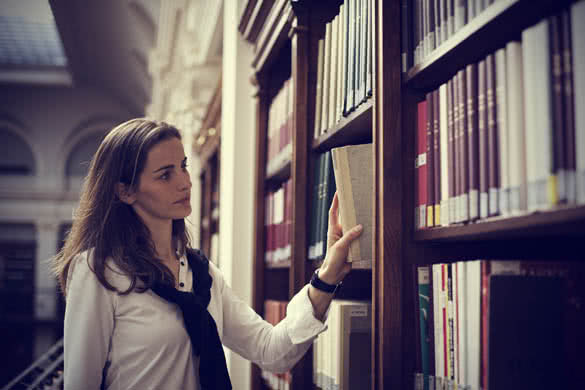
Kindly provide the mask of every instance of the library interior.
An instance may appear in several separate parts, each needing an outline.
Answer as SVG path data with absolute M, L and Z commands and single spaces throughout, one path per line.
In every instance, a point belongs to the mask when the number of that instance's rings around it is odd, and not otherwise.
M 0 11 L 0 390 L 57 390 L 114 389 L 374 390 L 381 389 L 447 390 L 584 389 L 585 330 L 585 0 L 63 0 L 1 0 Z M 164 176 L 151 177 L 146 168 L 164 161 Z M 164 206 L 177 191 L 183 198 Z

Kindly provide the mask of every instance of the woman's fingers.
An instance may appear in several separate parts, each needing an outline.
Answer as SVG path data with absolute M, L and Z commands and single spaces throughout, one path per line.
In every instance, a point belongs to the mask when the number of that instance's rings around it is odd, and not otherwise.
M 329 212 L 329 226 L 333 226 L 337 227 L 339 224 L 338 214 L 339 208 L 339 201 L 337 192 L 335 192 L 334 196 Z
M 346 248 L 348 249 L 351 242 L 360 236 L 362 232 L 363 228 L 362 224 L 355 226 L 347 232 L 337 241 L 337 245 L 345 249 Z

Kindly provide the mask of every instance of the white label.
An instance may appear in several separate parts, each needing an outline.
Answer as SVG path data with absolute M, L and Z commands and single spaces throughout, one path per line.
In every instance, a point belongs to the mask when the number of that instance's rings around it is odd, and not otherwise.
M 350 316 L 353 317 L 367 317 L 368 313 L 368 308 L 366 307 L 355 307 L 357 308 L 352 308 L 350 311 Z

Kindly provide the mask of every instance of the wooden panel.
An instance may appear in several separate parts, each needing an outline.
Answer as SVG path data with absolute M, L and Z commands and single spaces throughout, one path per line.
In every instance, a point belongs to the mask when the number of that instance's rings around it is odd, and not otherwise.
M 292 22 L 291 41 L 291 55 L 292 77 L 294 81 L 293 147 L 292 170 L 293 186 L 293 195 L 292 244 L 291 265 L 289 277 L 289 299 L 307 283 L 306 240 L 305 224 L 307 212 L 307 188 L 308 130 L 308 116 L 307 107 L 309 62 L 307 54 L 309 50 L 308 11 L 300 7 L 296 10 L 296 15 Z M 292 370 L 293 380 L 292 388 L 296 390 L 312 388 L 312 354 L 306 354 Z
M 400 20 L 400 0 L 375 2 L 375 36 L 374 95 L 375 101 L 373 117 L 374 121 L 373 139 L 375 156 L 374 169 L 375 186 L 373 195 L 375 232 L 374 241 L 373 288 L 373 297 L 372 372 L 373 376 L 372 389 L 394 388 L 399 389 L 405 388 L 402 376 L 403 353 L 402 346 L 402 260 L 403 256 L 402 179 L 403 175 L 402 167 L 401 105 L 400 23 L 396 22 Z

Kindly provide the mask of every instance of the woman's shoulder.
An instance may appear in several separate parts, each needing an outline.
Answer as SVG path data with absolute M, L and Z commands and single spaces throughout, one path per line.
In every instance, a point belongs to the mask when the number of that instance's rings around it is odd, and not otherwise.
M 101 284 L 97 275 L 96 276 L 96 271 L 99 267 L 98 261 L 94 255 L 94 248 L 78 253 L 72 260 L 68 271 L 67 286 L 69 286 L 73 278 L 79 278 L 87 280 L 89 282 L 96 282 Z M 119 266 L 114 262 L 112 258 L 109 257 L 104 260 L 104 269 L 103 273 L 106 281 L 119 291 L 125 291 L 131 286 L 131 280 L 129 276 L 121 270 Z

